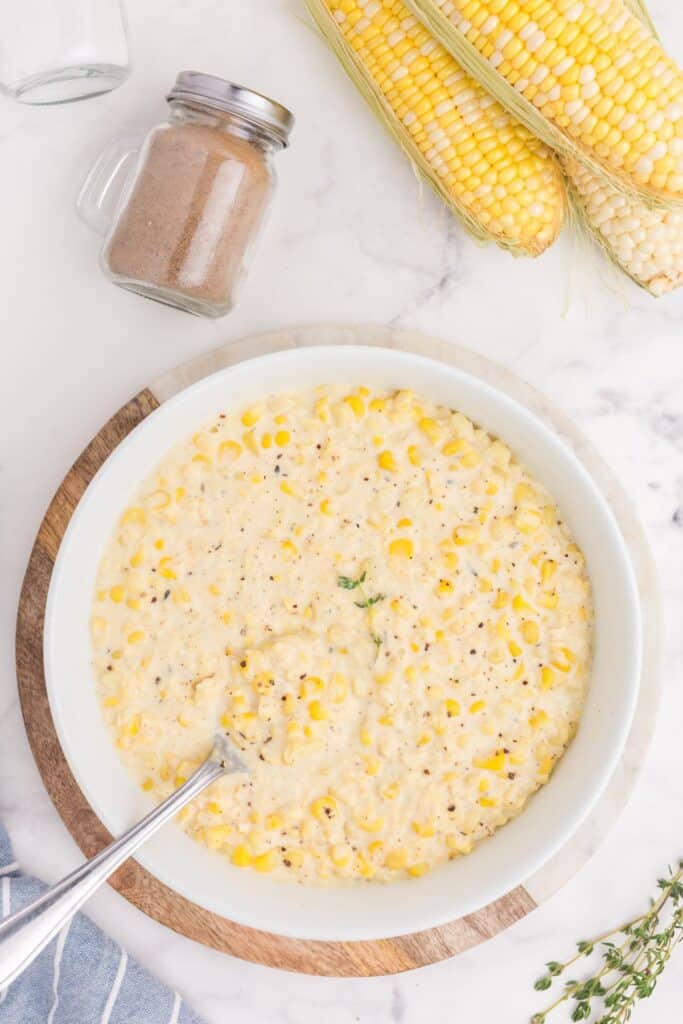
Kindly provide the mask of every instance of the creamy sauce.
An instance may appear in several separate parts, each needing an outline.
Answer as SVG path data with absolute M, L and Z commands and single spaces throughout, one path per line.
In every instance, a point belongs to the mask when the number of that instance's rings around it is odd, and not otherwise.
M 185 442 L 172 448 L 123 514 L 100 564 L 92 623 L 93 656 L 104 713 L 126 765 L 157 800 L 169 795 L 205 758 L 217 727 L 224 729 L 244 751 L 251 775 L 218 780 L 180 815 L 183 828 L 237 865 L 303 881 L 413 877 L 471 848 L 521 811 L 529 797 L 546 782 L 579 722 L 590 666 L 592 609 L 585 564 L 550 496 L 513 458 L 508 448 L 460 415 L 404 392 L 386 394 L 332 387 L 269 397 L 263 404 L 223 414 Z

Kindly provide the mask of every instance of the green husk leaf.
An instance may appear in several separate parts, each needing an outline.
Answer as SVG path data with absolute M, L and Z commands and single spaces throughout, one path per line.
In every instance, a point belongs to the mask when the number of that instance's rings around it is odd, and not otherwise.
M 669 200 L 641 188 L 627 176 L 621 175 L 602 164 L 552 124 L 501 75 L 497 72 L 433 0 L 403 0 L 406 4 L 466 71 L 482 85 L 503 106 L 530 131 L 563 158 L 581 162 L 598 176 L 617 187 L 624 193 L 651 207 L 659 205 L 683 205 L 683 197 Z M 651 25 L 651 20 L 637 0 L 626 0 L 630 10 Z
M 413 143 L 412 138 L 403 128 L 381 92 L 366 71 L 362 62 L 353 49 L 349 47 L 324 0 L 306 0 L 307 7 L 318 29 L 349 76 L 369 106 L 410 160 L 419 177 L 428 183 L 446 205 L 460 220 L 467 231 L 473 238 L 482 243 L 494 242 L 501 248 L 516 256 L 536 256 L 543 250 L 533 250 L 504 237 L 494 234 L 485 228 L 444 184 L 425 159 L 417 146 Z

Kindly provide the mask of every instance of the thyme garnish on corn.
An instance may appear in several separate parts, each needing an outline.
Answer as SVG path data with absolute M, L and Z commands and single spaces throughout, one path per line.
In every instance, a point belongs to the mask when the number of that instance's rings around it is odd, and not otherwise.
M 557 978 L 583 958 L 590 957 L 599 951 L 603 963 L 592 976 L 581 981 L 573 980 L 566 981 L 561 995 L 543 1011 L 531 1017 L 531 1024 L 545 1024 L 550 1014 L 561 1005 L 570 1001 L 574 1003 L 570 1019 L 574 1021 L 592 1020 L 597 1024 L 624 1024 L 630 1019 L 636 1001 L 650 996 L 675 947 L 683 940 L 683 859 L 675 873 L 670 869 L 668 877 L 659 879 L 657 884 L 660 894 L 647 912 L 591 941 L 577 942 L 577 953 L 566 962 L 549 961 L 546 965 L 547 973 L 536 981 L 534 988 L 540 992 L 549 989 Z
M 366 580 L 367 574 L 365 569 L 357 579 L 343 575 L 337 576 L 337 583 L 340 588 L 347 590 L 353 590 L 358 589 L 362 600 L 354 602 L 355 606 L 361 609 L 370 609 L 377 604 L 385 599 L 386 595 L 382 593 L 378 593 L 373 596 L 368 596 L 363 589 L 363 585 Z M 377 650 L 382 645 L 383 641 L 382 637 L 378 634 L 370 630 L 370 637 Z

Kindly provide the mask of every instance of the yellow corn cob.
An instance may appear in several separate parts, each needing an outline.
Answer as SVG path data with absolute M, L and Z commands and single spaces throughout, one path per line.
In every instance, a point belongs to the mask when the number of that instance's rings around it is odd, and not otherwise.
M 310 11 L 339 59 L 366 98 L 417 167 L 476 238 L 494 241 L 516 254 L 537 255 L 553 242 L 562 226 L 566 203 L 557 163 L 547 149 L 514 119 L 445 52 L 400 0 L 307 0 Z
M 644 198 L 683 202 L 683 74 L 623 0 L 407 0 L 414 11 L 473 76 L 490 88 L 496 98 L 545 142 L 567 157 L 584 160 L 594 171 L 606 173 Z
M 655 296 L 660 296 L 683 284 L 683 209 L 652 208 L 626 195 L 576 161 L 566 161 L 565 169 L 582 218 L 603 249 L 629 276 Z
M 577 161 L 566 160 L 564 166 L 569 180 L 574 201 L 581 218 L 606 253 L 625 273 L 655 296 L 661 296 L 683 284 L 683 211 L 679 209 L 653 208 L 627 196 L 592 173 Z M 644 7 L 637 5 L 636 9 L 647 27 L 655 34 L 655 29 Z

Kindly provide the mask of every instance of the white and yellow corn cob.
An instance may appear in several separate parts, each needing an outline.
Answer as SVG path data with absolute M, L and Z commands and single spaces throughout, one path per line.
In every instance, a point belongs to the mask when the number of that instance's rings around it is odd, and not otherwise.
M 683 284 L 683 209 L 653 208 L 627 195 L 576 161 L 567 161 L 565 167 L 573 195 L 581 217 L 606 253 L 634 280 L 655 296 L 661 296 Z
M 652 207 L 627 196 L 576 161 L 567 160 L 565 166 L 575 207 L 581 219 L 607 254 L 626 274 L 656 297 L 667 293 L 683 284 L 683 210 L 675 208 Z M 656 30 L 644 6 L 637 3 L 634 8 L 645 25 L 656 36 Z
M 450 57 L 400 0 L 307 0 L 310 11 L 344 67 L 417 167 L 477 239 L 492 240 L 514 253 L 536 256 L 554 241 L 563 223 L 566 203 L 561 174 L 553 155 L 524 127 L 517 122 Z
M 462 64 L 543 141 L 568 158 L 579 159 L 647 199 L 683 202 L 683 73 L 623 0 L 407 0 L 409 6 Z

